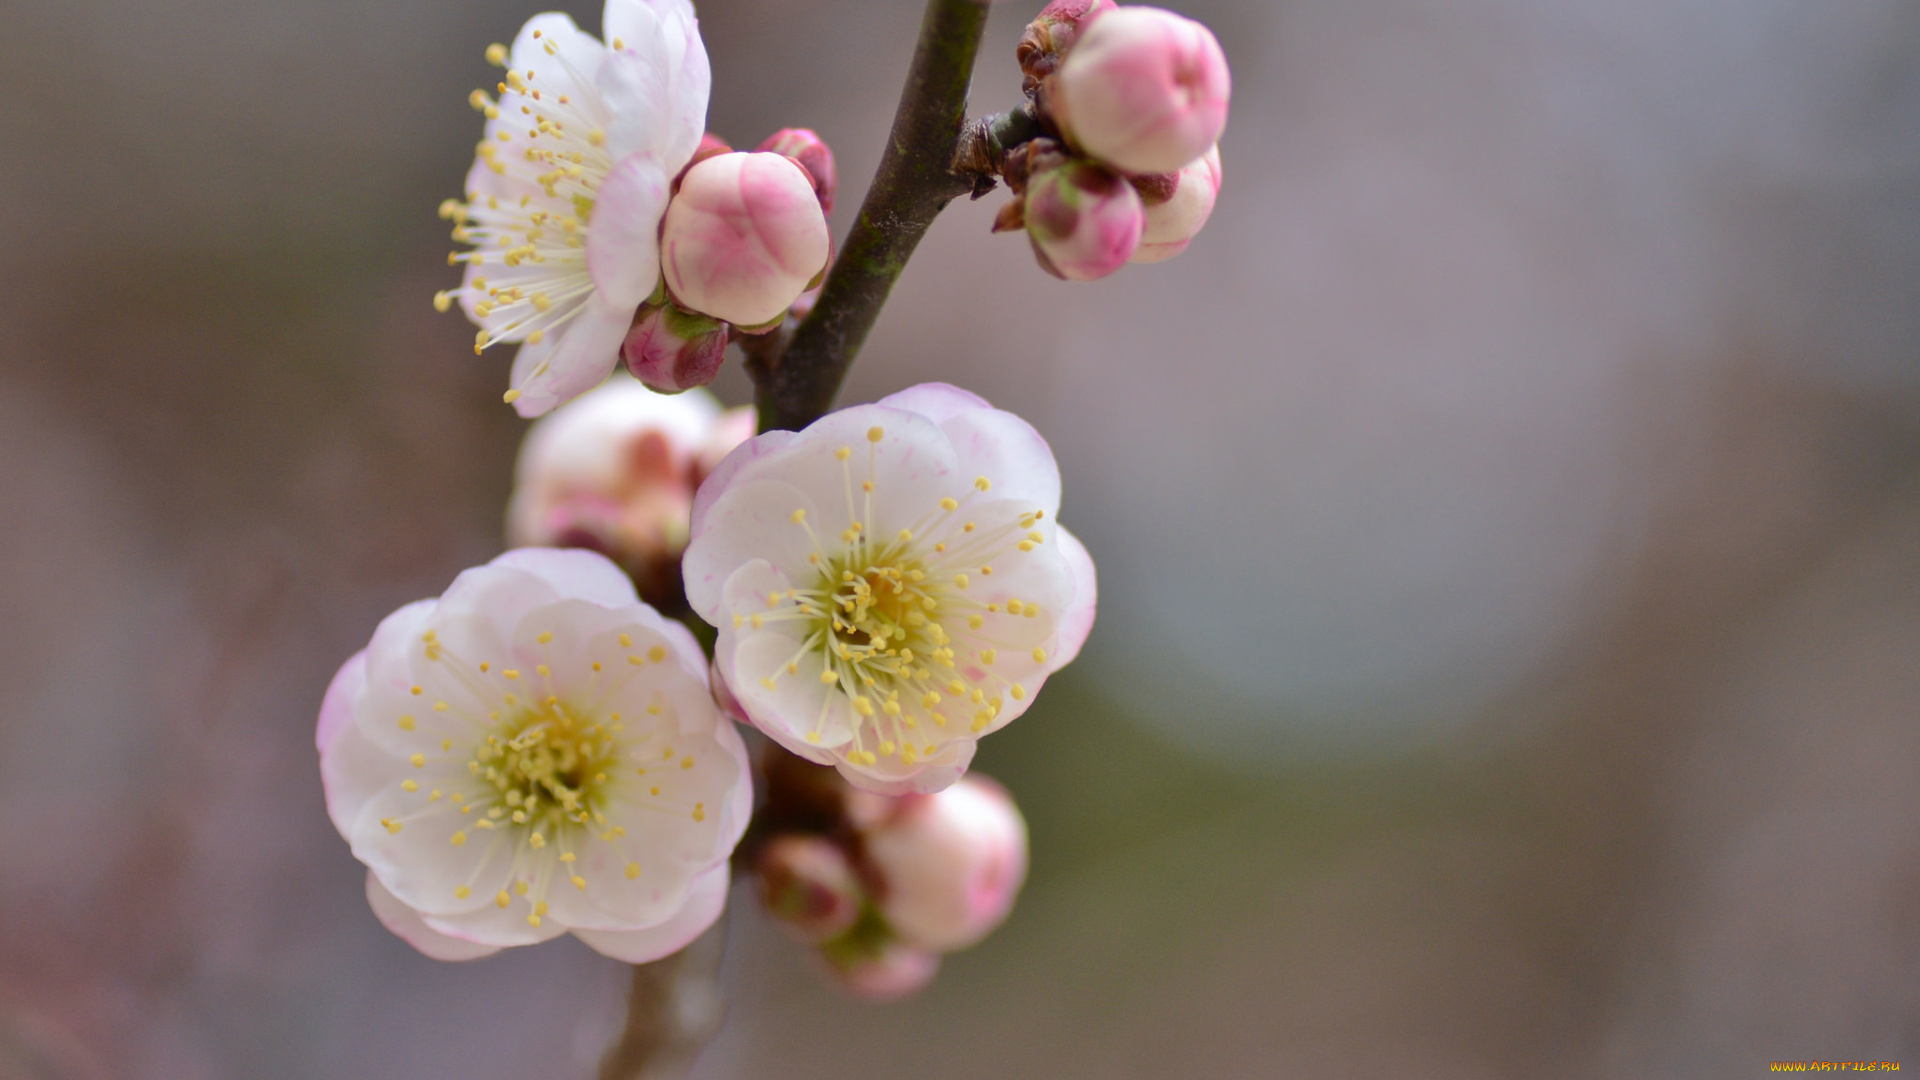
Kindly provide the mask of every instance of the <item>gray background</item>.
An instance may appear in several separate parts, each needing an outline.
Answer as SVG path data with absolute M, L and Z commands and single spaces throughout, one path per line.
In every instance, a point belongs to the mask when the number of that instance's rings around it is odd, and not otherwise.
M 1219 213 L 1184 258 L 1084 287 L 1043 277 L 1018 240 L 986 233 L 1000 196 L 952 209 L 931 232 L 855 373 L 847 401 L 942 377 L 1024 414 L 1052 439 L 1066 475 L 1065 520 L 1100 561 L 1104 606 L 1088 650 L 1020 723 L 985 743 L 978 766 L 1012 786 L 1032 821 L 1035 872 L 1013 920 L 915 1001 L 877 1009 L 844 999 L 742 901 L 725 970 L 732 1017 L 700 1077 L 1749 1077 L 1779 1058 L 1920 1060 L 1920 69 L 1920 5 L 1908 0 L 1198 0 L 1177 5 L 1220 33 L 1236 76 Z M 470 329 L 428 302 L 452 282 L 437 202 L 457 192 L 480 127 L 464 94 L 493 77 L 480 53 L 534 11 L 512 2 L 0 1 L 0 592 L 0 1078 L 586 1077 L 619 1012 L 624 970 L 567 941 L 463 967 L 425 961 L 373 922 L 357 867 L 323 815 L 310 729 L 324 682 L 384 613 L 495 553 L 520 422 L 499 403 L 508 356 L 472 357 Z M 843 230 L 877 158 L 919 13 L 908 0 L 707 0 L 700 10 L 717 82 L 710 126 L 741 145 L 787 123 L 819 128 L 841 155 Z M 982 112 L 1017 99 L 1012 44 L 1033 4 L 998 6 L 975 89 Z M 747 387 L 732 363 L 717 389 L 739 401 Z

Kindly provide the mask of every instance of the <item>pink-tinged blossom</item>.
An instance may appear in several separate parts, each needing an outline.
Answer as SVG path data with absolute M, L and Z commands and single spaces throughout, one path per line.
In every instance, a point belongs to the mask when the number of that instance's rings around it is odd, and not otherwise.
M 790 158 L 774 153 L 731 153 L 704 160 L 688 171 L 666 214 L 661 240 L 666 281 L 674 299 L 684 307 L 745 328 L 759 328 L 782 319 L 788 308 L 824 270 L 829 255 L 829 232 L 811 177 Z
M 1006 919 L 1025 877 L 1029 860 L 1026 824 L 1008 793 L 995 782 L 970 775 L 938 794 L 903 797 L 891 819 L 863 833 L 863 855 L 875 879 L 879 909 L 895 933 L 914 946 L 946 953 L 975 944 Z
M 714 380 L 723 362 L 729 334 L 727 325 L 711 317 L 688 311 L 669 301 L 644 304 L 621 346 L 621 355 L 630 373 L 651 390 L 672 394 L 708 385 Z
M 441 214 L 455 222 L 454 238 L 475 248 L 449 258 L 467 267 L 461 289 L 435 297 L 442 311 L 456 301 L 479 329 L 476 352 L 496 343 L 519 344 L 505 398 L 524 416 L 537 416 L 599 384 L 614 368 L 636 311 L 660 282 L 659 228 L 668 205 L 671 182 L 700 146 L 710 90 L 708 61 L 690 0 L 607 0 L 603 16 L 606 43 L 581 31 L 562 13 L 539 14 L 525 25 L 510 50 L 495 45 L 488 58 L 507 68 L 497 97 L 475 90 L 471 102 L 488 117 L 463 200 L 448 200 Z
M 719 628 L 715 664 L 753 724 L 800 757 L 835 766 L 854 786 L 884 794 L 938 791 L 958 779 L 972 759 L 976 740 L 1022 715 L 1048 676 L 1076 656 L 1093 622 L 1096 600 L 1093 564 L 1078 541 L 1058 523 L 1060 475 L 1047 443 L 1024 421 L 950 385 L 924 384 L 878 402 L 833 413 L 800 432 L 765 432 L 728 456 L 696 493 L 690 545 L 683 563 L 687 596 L 695 611 Z
M 822 213 L 832 213 L 837 189 L 837 167 L 830 147 L 813 130 L 802 128 L 785 128 L 769 137 L 757 147 L 758 151 L 778 154 L 788 157 L 806 171 L 813 184 Z
M 1129 5 L 1103 14 L 1085 29 L 1058 68 L 1047 102 L 1055 120 L 1071 144 L 1112 167 L 1131 173 L 1160 173 L 1180 170 L 1217 142 L 1226 124 L 1231 80 L 1224 55 L 1212 31 L 1198 23 L 1162 9 Z
M 714 922 L 726 900 L 729 856 L 746 827 L 753 803 L 747 753 L 735 729 L 718 715 L 707 688 L 704 657 L 690 633 L 639 602 L 627 577 L 607 559 L 591 552 L 521 549 L 460 575 L 442 597 L 404 606 L 381 623 L 367 648 L 346 661 L 326 693 L 316 733 L 329 816 L 368 871 L 368 899 L 381 923 L 431 957 L 459 961 L 571 932 L 597 951 L 633 964 L 679 950 Z
M 752 408 L 724 411 L 704 390 L 669 396 L 652 392 L 623 375 L 618 376 L 532 425 L 522 443 L 507 513 L 507 542 L 516 547 L 583 547 L 610 556 L 639 582 L 643 595 L 665 602 L 679 592 L 679 558 L 687 543 L 693 495 L 703 477 L 754 431 Z
M 1024 223 L 1041 267 L 1055 276 L 1072 281 L 1091 281 L 1110 275 L 1125 265 L 1138 249 L 1146 220 L 1139 194 L 1123 176 L 1090 161 L 1073 159 L 1029 176 L 1024 199 Z
M 1145 227 L 1139 245 L 1130 261 L 1137 263 L 1152 263 L 1171 258 L 1183 252 L 1206 224 L 1213 210 L 1221 182 L 1220 156 L 1217 146 L 1172 176 L 1170 184 L 1158 186 L 1153 198 L 1143 197 Z

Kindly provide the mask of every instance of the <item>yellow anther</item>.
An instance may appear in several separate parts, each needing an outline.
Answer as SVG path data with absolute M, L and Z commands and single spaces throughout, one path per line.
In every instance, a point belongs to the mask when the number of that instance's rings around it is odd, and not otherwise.
M 980 655 L 981 662 L 986 665 L 991 665 L 995 663 L 997 656 L 997 650 L 989 649 L 982 652 Z
M 521 673 L 516 669 L 503 669 L 502 673 L 504 677 L 510 680 L 517 680 Z
M 390 834 L 398 834 L 402 829 L 402 823 L 396 819 L 390 818 L 382 818 L 381 823 Z
M 558 859 L 563 863 L 574 863 L 577 859 L 576 853 L 568 852 L 562 854 Z
M 512 404 L 518 400 L 522 395 L 520 390 L 516 389 L 510 389 L 503 394 L 503 401 L 508 404 Z
M 1036 546 L 1033 541 L 1022 540 L 1016 546 L 1018 550 L 1024 553 L 1033 551 Z
M 884 438 L 884 432 L 881 427 L 876 426 L 869 429 L 867 433 L 867 438 L 870 443 L 879 443 Z
M 416 780 L 410 778 L 402 782 L 402 789 L 409 793 L 417 792 L 419 786 Z
M 895 753 L 896 747 L 894 743 L 890 741 L 884 741 L 879 744 L 879 752 L 881 757 L 891 757 Z
M 496 906 L 502 909 L 509 907 L 511 903 L 511 897 L 507 891 L 502 890 L 497 893 L 495 900 Z
M 647 657 L 650 661 L 657 664 L 664 662 L 667 656 L 666 649 L 662 646 L 656 645 L 648 650 Z
M 1026 697 L 1026 692 L 1023 685 L 1017 683 L 1012 685 L 1010 692 L 1011 696 L 1016 700 L 1022 700 Z
M 804 508 L 799 508 L 794 510 L 790 516 L 790 520 L 795 524 L 802 524 L 805 520 L 806 516 L 806 512 Z
M 528 894 L 530 886 L 528 882 L 524 880 L 520 880 L 515 883 L 514 890 L 517 895 L 524 896 Z
M 990 490 L 991 484 L 986 476 L 977 477 L 974 483 L 975 488 L 981 492 L 986 492 Z
M 409 758 L 410 763 L 417 768 L 423 768 L 426 762 L 424 754 L 416 753 Z
M 1024 608 L 1024 604 L 1016 598 L 1010 598 L 1007 602 L 1006 609 L 1009 614 L 1020 615 Z
M 809 743 L 818 744 L 821 740 L 821 735 L 817 732 L 809 732 L 805 738 Z
M 959 505 L 957 500 L 948 497 L 943 499 L 939 502 L 943 510 L 950 512 L 957 510 Z
M 850 447 L 840 447 L 835 452 L 835 457 L 839 460 L 844 462 L 850 459 L 851 451 Z
M 704 807 L 704 803 L 696 803 L 695 807 L 692 813 L 693 820 L 697 822 L 703 822 L 705 818 Z
M 576 875 L 570 878 L 570 882 L 579 890 L 585 891 L 587 883 L 583 877 Z
M 913 539 L 913 535 L 911 531 L 903 528 L 898 534 L 899 541 L 903 542 L 909 542 Z
M 968 620 L 969 628 L 975 630 L 981 629 L 984 623 L 984 617 L 979 615 L 969 615 Z
M 411 714 L 401 716 L 397 722 L 398 727 L 404 731 L 414 731 L 416 726 L 415 718 Z
M 681 760 L 680 765 L 683 770 L 689 770 L 693 768 L 695 764 L 695 759 L 689 755 Z
M 505 46 L 497 43 L 489 46 L 485 52 L 485 58 L 487 62 L 496 66 L 505 67 L 508 57 L 508 52 Z
M 436 293 L 433 299 L 433 306 L 437 312 L 445 313 L 450 310 L 452 299 L 451 294 L 445 291 L 441 291 Z
M 622 648 L 630 648 L 632 645 L 632 640 L 629 634 L 622 633 L 618 635 L 617 640 Z
M 418 685 L 411 687 L 410 693 L 415 696 L 418 696 L 424 694 L 424 688 Z
M 625 869 L 625 876 L 630 880 L 637 879 L 641 872 L 641 865 L 637 862 L 629 862 Z
M 540 926 L 542 922 L 542 918 L 537 914 L 529 914 L 526 918 L 529 925 L 536 928 Z
M 450 841 L 453 846 L 463 846 L 467 839 L 467 834 L 463 831 L 457 831 L 450 837 Z
M 471 888 L 463 884 L 455 887 L 454 894 L 457 899 L 463 900 L 467 898 L 471 895 Z
M 550 631 L 543 631 L 536 636 L 537 642 L 541 644 L 550 644 L 554 639 L 554 634 Z
M 1043 648 L 1037 647 L 1033 650 L 1032 656 L 1036 663 L 1045 663 L 1047 659 L 1047 653 Z
M 536 665 L 536 673 L 542 677 L 548 677 L 550 674 L 550 669 L 544 664 Z

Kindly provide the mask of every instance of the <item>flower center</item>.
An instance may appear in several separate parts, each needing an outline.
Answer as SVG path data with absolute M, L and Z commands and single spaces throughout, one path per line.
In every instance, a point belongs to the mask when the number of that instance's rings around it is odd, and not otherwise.
M 617 743 L 613 731 L 552 699 L 546 704 L 504 716 L 480 743 L 468 765 L 468 771 L 494 789 L 491 805 L 480 807 L 491 821 L 506 819 L 529 828 L 533 838 L 555 833 L 565 821 L 583 825 L 602 816 L 603 789 L 610 772 L 618 768 Z

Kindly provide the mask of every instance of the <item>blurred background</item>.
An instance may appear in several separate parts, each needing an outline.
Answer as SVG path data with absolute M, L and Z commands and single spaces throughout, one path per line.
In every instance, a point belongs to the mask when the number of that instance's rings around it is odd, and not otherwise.
M 859 402 L 932 377 L 963 384 L 1036 423 L 1062 459 L 1066 520 L 1100 561 L 1104 608 L 1087 650 L 1022 721 L 985 743 L 977 765 L 1012 786 L 1031 820 L 1035 869 L 1014 919 L 915 1000 L 875 1009 L 844 998 L 738 894 L 724 974 L 731 1016 L 698 1077 L 1747 1077 L 1778 1059 L 1920 1059 L 1920 2 L 1901 0 L 1167 0 L 1219 33 L 1237 82 L 1218 214 L 1185 257 L 1086 287 L 1045 278 L 1018 239 L 987 234 L 1001 195 L 951 208 L 920 248 L 846 392 Z M 9 49 L 0 85 L 0 545 L 0 1079 L 586 1077 L 619 1022 L 627 971 L 566 940 L 462 967 L 424 960 L 373 921 L 356 864 L 323 815 L 311 726 L 325 681 L 384 614 L 495 554 L 521 422 L 499 402 L 509 355 L 472 356 L 470 328 L 429 301 L 453 281 L 438 201 L 458 193 L 480 125 L 465 94 L 496 77 L 480 56 L 536 9 L 513 1 L 0 0 Z M 743 146 L 786 124 L 817 127 L 841 155 L 843 231 L 881 147 L 919 16 L 916 2 L 703 0 L 716 132 Z M 1017 101 L 1013 43 L 1038 0 L 998 5 L 975 85 L 976 112 Z M 734 361 L 716 389 L 740 402 L 749 390 Z

